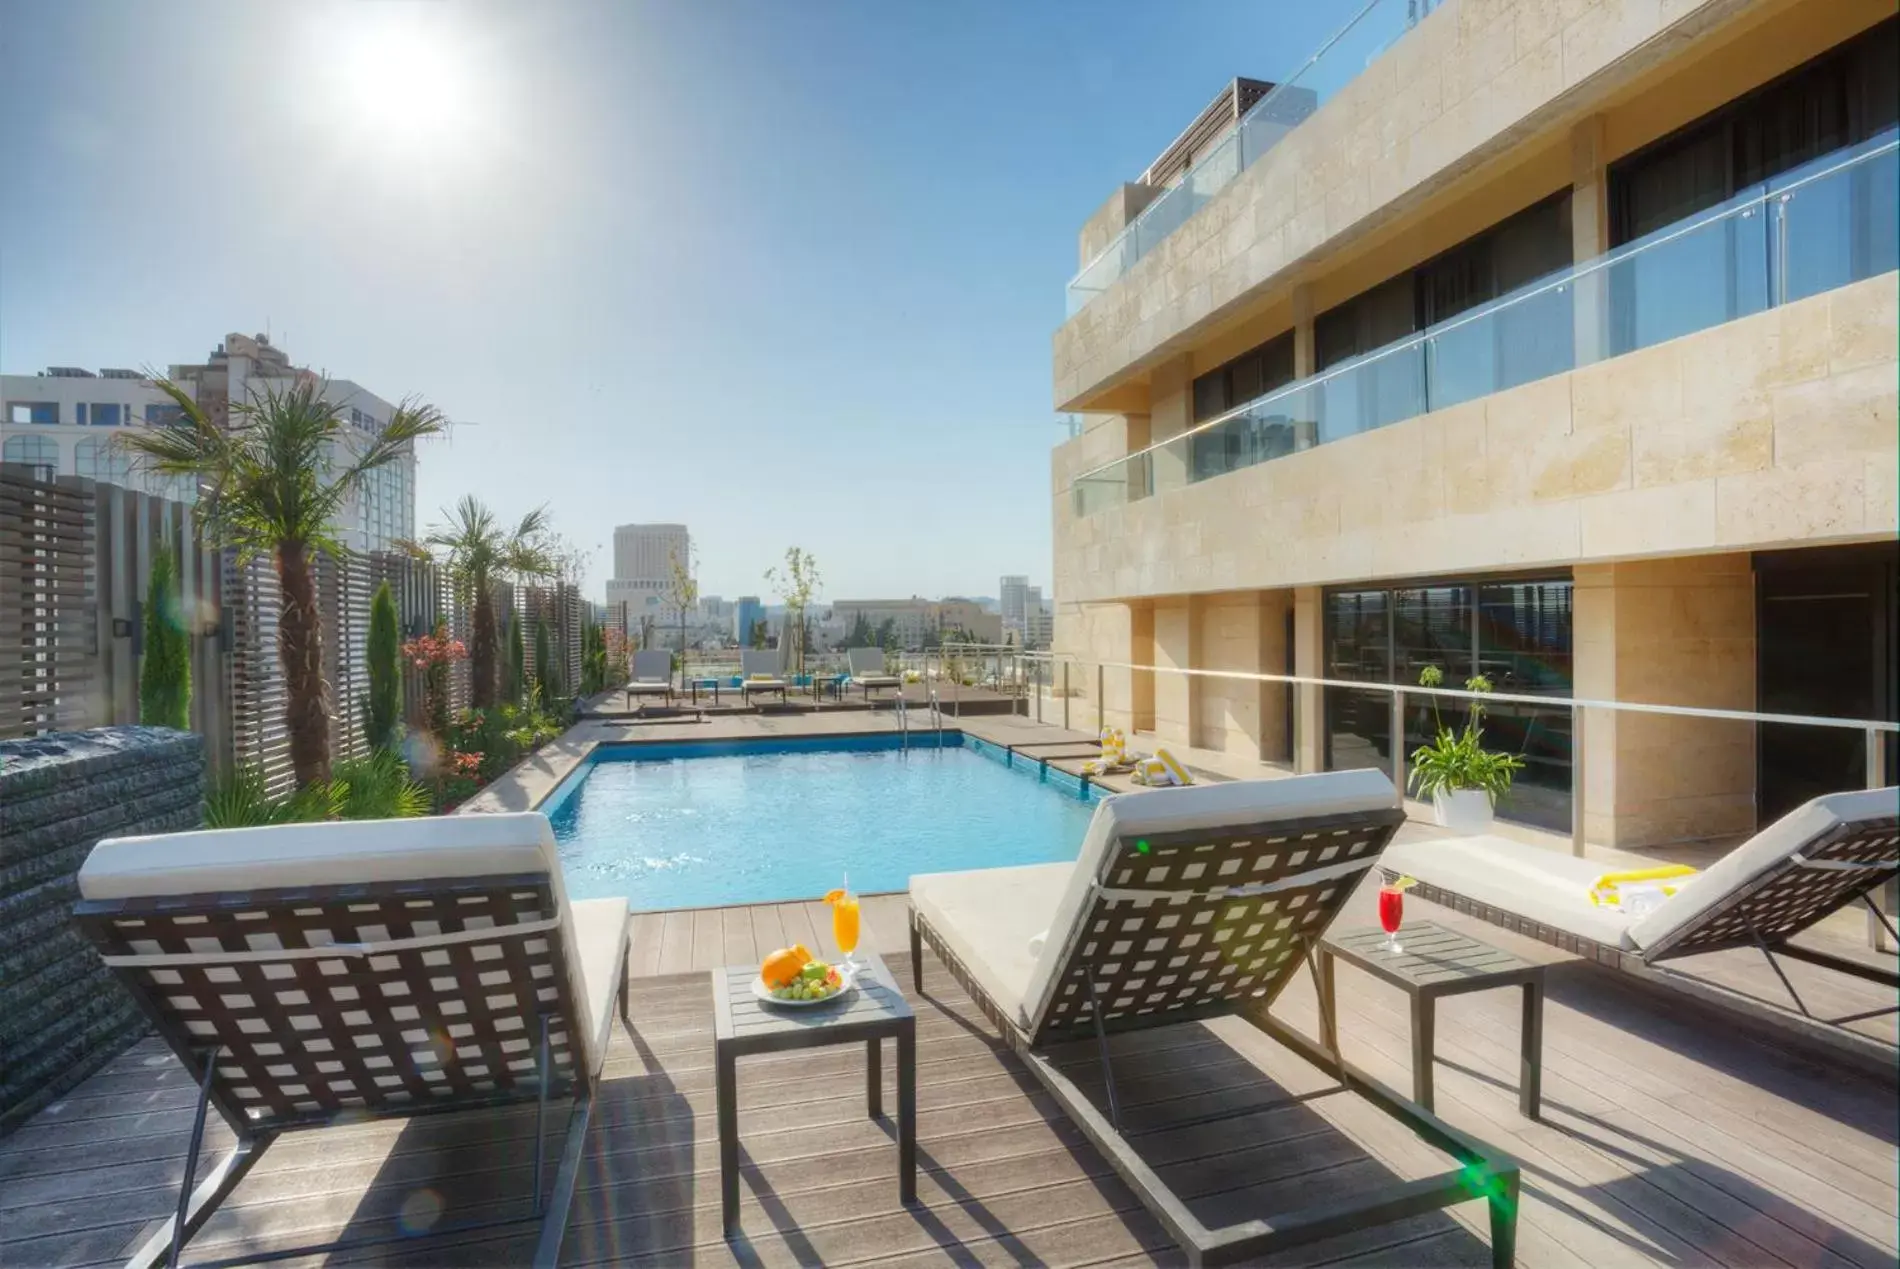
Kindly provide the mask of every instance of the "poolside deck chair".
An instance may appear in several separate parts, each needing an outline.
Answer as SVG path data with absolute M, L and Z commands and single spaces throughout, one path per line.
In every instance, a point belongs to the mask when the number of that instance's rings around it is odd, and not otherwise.
M 885 655 L 881 647 L 849 648 L 848 653 L 851 685 L 860 687 L 867 701 L 874 690 L 885 689 L 902 691 L 902 678 L 884 672 Z
M 913 987 L 922 994 L 922 948 L 929 945 L 1071 1118 L 1197 1263 L 1226 1263 L 1482 1197 L 1488 1199 L 1494 1264 L 1509 1265 L 1514 1251 L 1518 1166 L 1271 1017 L 1268 1008 L 1304 962 L 1311 971 L 1317 941 L 1405 818 L 1390 780 L 1376 771 L 1351 771 L 1271 781 L 1244 781 L 1125 794 L 1100 802 L 1076 862 L 915 876 L 910 881 Z M 1337 1193 L 1319 1205 L 1209 1228 L 1139 1155 L 1123 1126 L 1107 1035 L 1238 1014 L 1459 1161 L 1459 1168 L 1429 1178 Z M 1054 1045 L 1093 1037 L 1097 1045 L 1109 1108 L 1104 1115 L 1047 1052 Z M 1255 1103 L 1236 1113 L 1251 1115 L 1283 1103 Z
M 673 692 L 672 677 L 672 654 L 664 649 L 651 649 L 634 652 L 632 678 L 625 686 L 630 709 L 635 696 L 641 697 L 643 709 L 646 698 L 656 695 L 661 696 L 666 704 L 671 705 Z
M 1898 989 L 1900 980 L 1892 968 L 1861 963 L 1789 941 L 1827 916 L 1849 906 L 1864 904 L 1892 936 L 1894 926 L 1872 901 L 1873 893 L 1900 873 L 1900 788 L 1832 794 L 1811 800 L 1757 833 L 1647 913 L 1635 917 L 1591 903 L 1589 891 L 1605 864 L 1490 835 L 1412 842 L 1392 847 L 1381 862 L 1385 875 L 1417 878 L 1415 895 L 1475 916 L 1612 968 L 1729 1007 L 1891 1068 L 1896 1049 L 1848 1028 L 1845 1024 L 1900 1010 L 1895 1004 L 1833 1019 L 1815 1018 L 1777 959 L 1794 959 Z M 1799 1012 L 1790 1012 L 1697 975 L 1679 973 L 1659 963 L 1709 952 L 1752 947 L 1762 952 Z
M 753 649 L 741 651 L 742 699 L 747 706 L 753 693 L 777 693 L 781 703 L 785 702 L 788 683 L 779 675 L 778 664 L 779 652 L 769 649 Z
M 541 1225 L 535 1264 L 555 1264 L 577 1182 L 617 997 L 625 1020 L 626 900 L 567 901 L 550 825 L 531 812 L 384 821 L 335 822 L 111 839 L 96 844 L 79 873 L 74 921 L 146 1013 L 200 1089 L 177 1214 L 140 1247 L 130 1264 L 174 1263 L 183 1246 L 281 1133 L 341 1123 L 532 1102 L 537 1106 L 531 1214 L 430 1230 L 430 1235 L 531 1222 Z M 207 1108 L 214 1108 L 237 1136 L 237 1148 L 192 1189 Z M 543 1120 L 557 1099 L 572 1103 L 551 1196 L 543 1196 Z M 350 1240 L 349 1245 L 394 1242 L 399 1236 Z

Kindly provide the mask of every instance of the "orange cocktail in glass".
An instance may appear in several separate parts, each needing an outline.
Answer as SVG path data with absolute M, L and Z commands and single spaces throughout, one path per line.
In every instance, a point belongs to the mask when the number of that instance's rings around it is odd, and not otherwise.
M 834 938 L 840 950 L 844 954 L 846 966 L 854 966 L 852 955 L 860 939 L 861 919 L 859 898 L 845 887 L 828 893 L 825 898 L 832 912 Z

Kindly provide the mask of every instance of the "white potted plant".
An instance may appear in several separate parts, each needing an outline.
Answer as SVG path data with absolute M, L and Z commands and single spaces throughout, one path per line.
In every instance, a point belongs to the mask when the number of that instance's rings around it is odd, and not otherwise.
M 1482 744 L 1483 703 L 1472 698 L 1464 727 L 1456 732 L 1442 723 L 1434 695 L 1432 707 L 1437 734 L 1435 740 L 1418 748 L 1412 755 L 1409 784 L 1416 796 L 1432 798 L 1436 823 L 1464 835 L 1483 833 L 1492 823 L 1496 800 L 1510 789 L 1514 773 L 1523 767 L 1521 759 L 1513 755 L 1487 751 Z M 1426 666 L 1420 674 L 1419 686 L 1430 688 L 1442 686 L 1444 674 L 1438 667 Z M 1480 694 L 1494 690 L 1490 681 L 1480 674 L 1466 680 L 1466 691 Z

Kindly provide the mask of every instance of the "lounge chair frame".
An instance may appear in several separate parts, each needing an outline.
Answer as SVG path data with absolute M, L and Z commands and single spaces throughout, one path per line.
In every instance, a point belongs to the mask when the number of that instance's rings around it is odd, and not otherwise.
M 1847 1029 L 1849 1023 L 1900 1011 L 1900 1003 L 1831 1019 L 1815 1015 L 1797 991 L 1777 958 L 1799 960 L 1900 991 L 1900 972 L 1790 943 L 1792 938 L 1838 910 L 1863 903 L 1896 942 L 1895 927 L 1871 896 L 1900 873 L 1894 845 L 1900 834 L 1900 815 L 1841 823 L 1737 889 L 1729 898 L 1641 951 L 1610 945 L 1538 922 L 1421 880 L 1414 883 L 1416 896 L 1567 951 L 1592 962 L 1814 1038 L 1891 1070 L 1894 1047 Z M 1673 969 L 1662 962 L 1704 953 L 1752 947 L 1762 954 L 1799 1012 L 1796 1016 L 1720 984 Z M 1397 871 L 1385 867 L 1385 878 L 1396 879 Z
M 533 1103 L 537 1104 L 532 1211 L 526 1216 L 494 1218 L 228 1258 L 210 1264 L 255 1263 L 524 1224 L 541 1226 L 534 1265 L 555 1265 L 576 1188 L 600 1077 L 584 1059 L 579 1035 L 585 1016 L 571 992 L 559 923 L 565 918 L 546 874 L 521 874 L 77 902 L 73 918 L 190 1073 L 199 1090 L 177 1212 L 132 1255 L 129 1266 L 177 1265 L 181 1250 L 281 1133 L 347 1122 Z M 193 1189 L 208 1109 L 216 1108 L 238 1143 Z M 572 1102 L 552 1192 L 543 1198 L 546 1114 L 556 1097 Z M 614 961 L 619 1013 L 629 1027 L 624 936 Z M 260 935 L 278 946 L 259 951 Z
M 1319 939 L 1405 818 L 1401 809 L 1387 809 L 1115 838 L 1106 883 L 1094 886 L 1050 1001 L 1031 1031 L 996 1002 L 927 918 L 910 909 L 913 988 L 922 996 L 922 951 L 928 945 L 1042 1084 L 1198 1266 L 1229 1263 L 1481 1198 L 1488 1202 L 1494 1267 L 1513 1264 L 1520 1174 L 1516 1161 L 1451 1126 L 1370 1075 L 1270 1016 L 1270 1006 L 1303 964 L 1318 981 L 1314 955 Z M 1336 1090 L 1361 1094 L 1458 1162 L 1458 1169 L 1294 1211 L 1273 1213 L 1214 1229 L 1204 1224 L 1142 1158 L 1121 1124 L 1108 1035 L 1236 1014 L 1340 1083 Z M 1110 1107 L 1107 1115 L 1041 1050 L 1051 1042 L 1094 1038 Z M 1271 1101 L 1166 1127 L 1171 1129 L 1270 1110 Z M 1322 1036 L 1335 1034 L 1322 1018 Z

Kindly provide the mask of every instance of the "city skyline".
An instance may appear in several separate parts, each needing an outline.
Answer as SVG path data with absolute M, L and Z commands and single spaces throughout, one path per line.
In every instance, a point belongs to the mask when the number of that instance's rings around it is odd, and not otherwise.
M 1100 202 L 1105 177 L 1131 178 L 1233 74 L 1288 74 L 1343 17 L 1212 0 L 1204 16 L 1231 33 L 1219 42 L 1152 5 L 886 6 L 402 3 L 249 7 L 0 2 L 0 149 L 12 195 L 0 210 L 0 373 L 32 374 L 52 365 L 156 367 L 195 359 L 230 330 L 267 332 L 313 371 L 346 374 L 393 400 L 416 392 L 459 425 L 420 455 L 415 516 L 424 528 L 468 492 L 508 522 L 547 502 L 557 529 L 590 555 L 587 592 L 603 593 L 614 525 L 635 519 L 693 524 L 705 583 L 729 593 L 767 591 L 761 574 L 795 544 L 816 555 L 831 595 L 991 593 L 1001 572 L 1051 569 L 1049 449 L 1063 434 L 1050 397 L 1047 351 L 1076 262 L 1073 227 Z M 216 198 L 176 197 L 184 153 L 242 155 L 215 176 Z M 948 497 L 971 505 L 952 551 L 932 548 Z M 975 82 L 982 93 L 925 92 L 919 85 Z M 1142 93 L 1119 85 L 1138 66 Z

